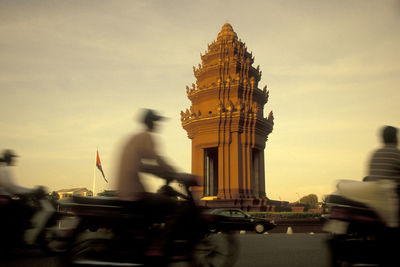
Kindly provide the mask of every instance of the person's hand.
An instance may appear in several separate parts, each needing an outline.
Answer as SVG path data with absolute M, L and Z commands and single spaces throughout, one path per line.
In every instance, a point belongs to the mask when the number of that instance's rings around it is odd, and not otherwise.
M 38 197 L 42 197 L 46 195 L 46 188 L 43 186 L 38 186 L 33 190 L 33 194 Z
M 167 196 L 172 197 L 176 197 L 177 195 L 175 190 L 171 187 L 167 185 L 165 185 L 161 187 L 157 192 L 157 193 Z
M 178 179 L 189 186 L 197 186 L 199 185 L 197 177 L 198 176 L 193 174 L 187 173 L 180 173 L 179 176 L 180 179 Z

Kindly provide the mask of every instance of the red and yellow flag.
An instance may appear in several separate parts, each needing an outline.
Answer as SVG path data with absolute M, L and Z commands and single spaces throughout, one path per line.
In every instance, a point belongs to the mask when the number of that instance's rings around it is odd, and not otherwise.
M 96 163 L 97 168 L 100 170 L 105 181 L 108 183 L 107 179 L 105 177 L 101 164 L 98 150 L 97 152 Z

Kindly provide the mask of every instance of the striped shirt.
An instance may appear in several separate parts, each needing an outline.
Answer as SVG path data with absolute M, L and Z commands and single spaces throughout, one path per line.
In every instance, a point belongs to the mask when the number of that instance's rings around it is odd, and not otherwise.
M 392 179 L 396 180 L 400 183 L 400 151 L 396 145 L 385 145 L 384 147 L 374 152 L 370 161 L 369 168 L 369 178 L 374 179 L 372 180 L 379 179 Z

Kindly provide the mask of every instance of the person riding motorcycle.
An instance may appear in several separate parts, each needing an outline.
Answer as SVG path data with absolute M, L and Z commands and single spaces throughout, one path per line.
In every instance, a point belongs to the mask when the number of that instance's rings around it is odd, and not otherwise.
M 392 126 L 385 126 L 382 131 L 382 139 L 384 146 L 374 152 L 371 158 L 369 165 L 369 174 L 367 180 L 380 180 L 384 179 L 393 180 L 398 184 L 400 184 L 400 151 L 397 146 L 398 146 L 398 129 Z
M 385 126 L 382 131 L 382 138 L 384 146 L 373 153 L 369 162 L 368 169 L 368 176 L 364 177 L 363 181 L 342 180 L 336 185 L 337 189 L 335 193 L 341 196 L 364 204 L 371 208 L 380 216 L 387 226 L 393 229 L 399 228 L 399 222 L 400 214 L 399 210 L 400 166 L 400 151 L 397 147 L 398 143 L 397 133 L 398 129 L 392 126 Z
M 0 195 L 6 195 L 10 196 L 17 195 L 21 196 L 29 194 L 40 196 L 45 194 L 46 189 L 42 186 L 38 186 L 34 188 L 28 188 L 17 185 L 14 181 L 13 176 L 10 171 L 10 167 L 15 165 L 15 158 L 19 156 L 17 156 L 14 151 L 8 149 L 3 152 L 3 158 L 0 159 Z
M 398 148 L 398 129 L 392 126 L 385 126 L 382 130 L 382 136 L 381 136 L 384 146 L 373 153 L 369 163 L 369 172 L 368 176 L 364 178 L 364 181 L 374 181 L 387 180 L 392 181 L 396 184 L 397 202 L 398 210 L 398 214 L 397 221 L 400 217 L 400 151 Z
M 145 109 L 141 122 L 145 125 L 145 130 L 133 135 L 128 141 L 123 148 L 119 166 L 118 179 L 118 194 L 120 199 L 126 201 L 126 207 L 132 206 L 132 212 L 138 212 L 138 207 L 140 207 L 139 212 L 142 212 L 149 222 L 153 221 L 166 216 L 169 218 L 166 225 L 165 235 L 160 237 L 160 241 L 149 248 L 148 255 L 155 256 L 164 256 L 166 246 L 182 217 L 186 214 L 185 209 L 178 205 L 176 200 L 161 194 L 146 192 L 145 188 L 141 180 L 140 172 L 148 172 L 162 177 L 166 174 L 175 174 L 175 169 L 164 160 L 161 156 L 156 153 L 155 143 L 152 135 L 156 128 L 156 123 L 164 119 L 164 117 L 160 116 L 154 111 L 150 109 Z
M 337 185 L 338 191 L 344 196 L 348 197 L 353 200 L 366 204 L 374 209 L 385 221 L 387 225 L 392 228 L 399 227 L 399 205 L 400 165 L 400 151 L 397 147 L 398 143 L 397 133 L 398 129 L 392 126 L 385 126 L 382 130 L 381 137 L 384 144 L 382 148 L 378 149 L 373 152 L 368 165 L 368 176 L 363 178 L 363 182 L 353 181 L 343 181 Z
M 32 227 L 32 217 L 37 212 L 37 208 L 32 204 L 31 200 L 32 198 L 39 199 L 45 195 L 45 191 L 43 187 L 39 186 L 33 189 L 20 186 L 16 184 L 10 171 L 11 166 L 15 165 L 15 158 L 18 157 L 12 150 L 5 150 L 3 153 L 3 157 L 0 161 L 0 194 L 4 199 L 8 199 L 4 204 L 0 206 L 3 217 L 1 221 L 0 230 L 3 230 L 3 240 L 11 243 L 22 244 L 27 242 L 32 243 L 34 238 L 37 233 L 38 229 L 34 229 L 27 234 L 25 230 Z M 7 245 L 6 242 L 2 242 L 1 246 Z
M 118 175 L 118 190 L 120 199 L 128 201 L 135 201 L 148 197 L 146 191 L 140 179 L 140 172 L 147 171 L 144 169 L 153 164 L 154 169 L 163 172 L 175 173 L 175 169 L 171 166 L 160 156 L 156 152 L 154 139 L 152 133 L 156 131 L 156 122 L 163 120 L 165 118 L 158 115 L 152 110 L 148 109 L 144 111 L 142 122 L 146 128 L 144 131 L 133 135 L 124 146 L 121 157 Z
M 18 157 L 13 151 L 9 150 L 4 150 L 3 155 L 2 161 L 0 165 L 0 194 L 4 195 L 8 195 L 21 194 L 28 193 L 32 191 L 32 189 L 27 188 L 20 186 L 19 186 L 15 183 L 12 175 L 11 174 L 10 170 L 9 170 L 11 166 L 15 165 L 15 158 Z
M 336 191 L 327 197 L 327 203 L 331 210 L 330 216 L 323 229 L 334 234 L 328 240 L 331 254 L 332 266 L 353 266 L 360 265 L 389 266 L 400 266 L 398 258 L 398 247 L 394 245 L 400 236 L 399 225 L 399 204 L 398 191 L 400 179 L 400 152 L 397 146 L 397 128 L 390 126 L 383 127 L 382 136 L 384 146 L 373 152 L 368 165 L 368 176 L 361 181 L 351 180 L 340 180 L 336 186 Z
M 99 265 L 152 266 L 164 267 L 176 262 L 184 262 L 193 263 L 193 266 L 217 266 L 232 266 L 236 259 L 238 243 L 232 234 L 225 234 L 216 239 L 209 235 L 221 218 L 217 215 L 204 213 L 202 208 L 197 206 L 189 187 L 197 185 L 197 176 L 190 174 L 178 172 L 156 153 L 155 145 L 152 134 L 155 130 L 156 123 L 163 119 L 152 110 L 145 110 L 141 122 L 145 125 L 145 130 L 130 137 L 122 149 L 118 174 L 118 199 L 75 197 L 72 203 L 66 203 L 62 205 L 76 216 L 78 223 L 70 239 L 71 243 L 67 261 L 73 264 L 87 263 L 88 259 Z M 149 172 L 165 179 L 165 184 L 155 193 L 146 192 L 145 187 L 142 183 L 142 172 Z M 174 180 L 181 186 L 178 190 L 169 184 Z M 225 245 L 219 247 L 220 242 Z

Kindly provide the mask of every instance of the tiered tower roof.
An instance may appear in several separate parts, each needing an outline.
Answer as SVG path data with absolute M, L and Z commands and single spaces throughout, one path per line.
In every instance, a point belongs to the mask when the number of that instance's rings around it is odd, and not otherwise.
M 242 117 L 250 115 L 254 116 L 265 125 L 266 135 L 272 130 L 273 118 L 271 111 L 267 119 L 263 118 L 263 107 L 268 102 L 269 92 L 266 85 L 262 90 L 258 88 L 258 84 L 261 79 L 262 73 L 259 66 L 253 68 L 254 59 L 253 55 L 247 51 L 246 45 L 241 41 L 229 23 L 225 23 L 222 27 L 217 37 L 217 40 L 208 45 L 204 55 L 200 54 L 201 62 L 197 67 L 193 67 L 194 75 L 196 79 L 196 83 L 186 87 L 187 96 L 192 101 L 192 106 L 181 113 L 181 120 L 184 128 L 195 120 L 214 117 L 218 117 L 221 112 L 230 112 Z

